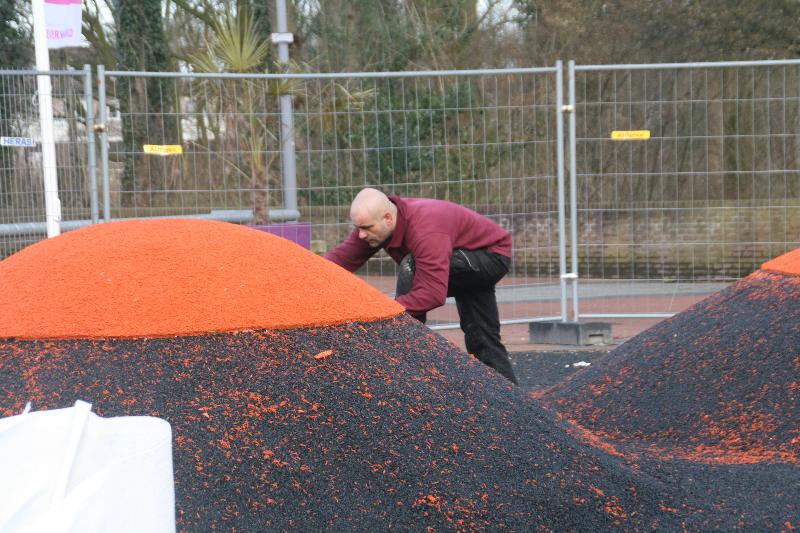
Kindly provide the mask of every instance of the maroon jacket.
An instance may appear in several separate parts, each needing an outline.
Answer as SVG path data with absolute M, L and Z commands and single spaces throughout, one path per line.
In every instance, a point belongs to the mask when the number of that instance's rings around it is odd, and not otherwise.
M 409 253 L 414 257 L 416 270 L 411 292 L 396 299 L 411 315 L 419 315 L 444 304 L 446 300 L 451 256 L 454 249 L 484 249 L 511 258 L 511 234 L 494 222 L 470 209 L 448 201 L 388 196 L 398 209 L 396 225 L 392 237 L 381 245 L 397 264 Z M 356 228 L 345 241 L 326 254 L 326 258 L 351 272 L 355 271 L 380 249 L 370 247 L 368 243 L 358 238 L 358 231 Z

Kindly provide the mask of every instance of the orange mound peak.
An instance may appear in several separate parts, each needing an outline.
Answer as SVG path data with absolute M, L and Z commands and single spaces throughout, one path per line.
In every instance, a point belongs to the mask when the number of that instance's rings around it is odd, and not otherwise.
M 800 275 L 800 248 L 799 248 L 764 263 L 761 267 L 761 269 L 779 272 L 789 274 Z
M 34 244 L 0 262 L 0 337 L 49 339 L 56 338 L 147 337 L 180 336 L 253 329 L 278 329 L 384 319 L 402 313 L 403 307 L 343 269 L 289 241 L 264 232 L 227 223 L 192 219 L 154 219 L 105 223 L 77 230 Z

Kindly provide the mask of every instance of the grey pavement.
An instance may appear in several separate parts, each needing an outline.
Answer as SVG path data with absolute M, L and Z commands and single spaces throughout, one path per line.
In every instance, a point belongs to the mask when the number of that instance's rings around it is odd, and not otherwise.
M 727 282 L 667 282 L 647 280 L 604 281 L 579 281 L 578 288 L 579 299 L 599 299 L 652 296 L 674 297 L 683 296 L 710 295 L 728 286 Z M 497 286 L 498 303 L 524 303 L 561 300 L 561 287 L 557 282 L 549 284 L 539 284 L 504 286 Z M 573 289 L 568 281 L 567 286 L 567 293 L 570 297 Z

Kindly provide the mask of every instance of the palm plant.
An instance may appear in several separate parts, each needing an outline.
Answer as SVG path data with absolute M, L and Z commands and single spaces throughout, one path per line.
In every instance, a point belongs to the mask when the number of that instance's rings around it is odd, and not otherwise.
M 280 152 L 278 133 L 280 127 L 278 107 L 280 95 L 302 96 L 325 103 L 321 108 L 323 120 L 318 131 L 308 131 L 308 138 L 321 139 L 328 133 L 342 137 L 341 146 L 348 146 L 347 133 L 336 127 L 331 117 L 338 113 L 363 110 L 366 101 L 374 96 L 375 90 L 351 91 L 343 84 L 318 85 L 314 96 L 309 95 L 309 87 L 300 87 L 300 82 L 286 79 L 268 80 L 254 78 L 245 80 L 218 80 L 207 82 L 218 103 L 217 108 L 207 110 L 223 117 L 209 126 L 216 139 L 222 139 L 223 174 L 230 172 L 243 176 L 249 181 L 256 224 L 268 223 L 269 196 L 270 184 L 279 182 L 279 176 L 272 176 L 272 167 Z M 251 17 L 245 10 L 235 15 L 226 15 L 214 25 L 213 32 L 204 52 L 189 57 L 190 63 L 197 72 L 257 73 L 262 70 L 270 46 L 259 34 Z M 304 70 L 304 65 L 289 64 L 288 70 Z M 237 153 L 244 154 L 243 161 L 230 156 Z M 303 106 L 304 100 L 300 97 L 298 104 Z
M 268 124 L 268 118 L 275 115 L 279 95 L 291 89 L 284 83 L 254 79 L 209 81 L 207 89 L 217 103 L 217 109 L 204 110 L 221 116 L 222 120 L 211 126 L 215 139 L 221 140 L 223 167 L 223 174 L 235 173 L 245 178 L 249 183 L 256 224 L 268 223 L 270 179 L 272 166 L 279 153 L 278 149 L 273 148 L 278 142 L 275 125 Z M 269 51 L 269 44 L 258 33 L 252 18 L 247 11 L 241 11 L 234 15 L 227 14 L 214 24 L 212 34 L 204 52 L 190 56 L 189 61 L 196 72 L 209 72 L 258 73 L 262 69 Z M 207 98 L 201 105 L 209 105 Z

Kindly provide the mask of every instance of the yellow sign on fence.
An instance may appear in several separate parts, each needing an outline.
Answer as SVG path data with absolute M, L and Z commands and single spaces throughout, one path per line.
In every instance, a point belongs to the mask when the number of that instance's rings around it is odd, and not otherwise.
M 611 140 L 646 140 L 650 138 L 650 130 L 622 130 L 620 131 L 611 131 Z
M 179 155 L 183 153 L 181 145 L 156 145 L 144 144 L 143 149 L 144 153 L 149 154 L 160 155 L 164 156 L 169 155 Z

